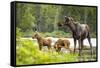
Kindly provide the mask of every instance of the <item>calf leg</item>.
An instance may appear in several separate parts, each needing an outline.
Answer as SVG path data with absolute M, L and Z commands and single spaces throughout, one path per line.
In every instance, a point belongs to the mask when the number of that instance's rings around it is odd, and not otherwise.
M 42 46 L 40 44 L 39 46 L 39 50 L 42 50 Z
M 51 45 L 48 45 L 48 50 L 52 49 L 51 48 Z
M 58 47 L 57 52 L 60 52 L 61 51 L 61 47 Z

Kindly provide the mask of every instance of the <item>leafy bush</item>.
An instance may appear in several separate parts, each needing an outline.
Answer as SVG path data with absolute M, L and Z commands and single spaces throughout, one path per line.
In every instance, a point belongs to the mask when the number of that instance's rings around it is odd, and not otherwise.
M 62 53 L 58 53 L 54 51 L 44 50 L 46 51 L 40 51 L 37 43 L 36 40 L 22 39 L 21 37 L 22 33 L 21 33 L 19 28 L 15 28 L 17 29 L 16 34 L 16 38 L 17 36 L 16 41 L 16 45 L 17 43 L 16 48 L 16 64 L 19 65 L 35 64 L 45 64 L 54 63 L 69 62 L 77 62 L 79 60 L 77 52 L 76 54 L 66 53 L 68 54 L 64 53 L 66 54 Z M 46 32 L 48 33 L 38 33 L 42 36 L 47 37 L 49 36 L 54 37 L 67 37 L 68 36 L 69 38 L 70 34 L 68 33 L 66 33 L 62 31 L 55 31 L 51 33 Z M 90 56 L 85 54 L 84 57 L 84 61 L 88 61 L 89 59 L 88 60 L 87 56 Z
M 75 62 L 77 58 L 77 54 L 72 55 L 74 54 L 60 54 L 54 51 L 53 52 L 51 51 L 40 51 L 38 47 L 38 43 L 37 45 L 36 41 L 29 40 L 25 39 L 27 40 L 23 39 L 25 40 L 21 39 L 20 38 L 20 42 L 21 43 L 17 42 L 16 51 L 16 64 L 19 65 L 34 64 L 44 64 L 53 63 L 68 62 Z

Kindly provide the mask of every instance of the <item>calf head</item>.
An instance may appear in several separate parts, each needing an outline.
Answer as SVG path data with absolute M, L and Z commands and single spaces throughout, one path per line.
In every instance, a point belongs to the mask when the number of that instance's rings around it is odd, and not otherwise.
M 39 38 L 39 34 L 37 33 L 33 35 L 32 38 L 33 39 L 38 39 Z

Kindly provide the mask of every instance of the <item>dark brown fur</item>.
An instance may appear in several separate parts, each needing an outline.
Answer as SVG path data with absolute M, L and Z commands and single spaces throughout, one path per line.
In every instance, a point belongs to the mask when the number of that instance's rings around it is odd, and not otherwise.
M 90 36 L 89 26 L 86 24 L 81 24 L 75 21 L 74 20 L 72 17 L 69 17 L 65 16 L 65 21 L 61 23 L 58 23 L 58 26 L 65 26 L 69 27 L 72 32 L 73 37 L 74 41 L 74 51 L 75 53 L 76 45 L 76 40 L 78 40 L 79 46 L 79 56 L 81 56 L 81 54 L 83 47 L 83 41 L 86 37 L 87 38 L 90 45 L 91 53 L 91 57 L 92 55 L 92 46 Z M 83 25 L 84 25 L 84 26 L 83 27 Z

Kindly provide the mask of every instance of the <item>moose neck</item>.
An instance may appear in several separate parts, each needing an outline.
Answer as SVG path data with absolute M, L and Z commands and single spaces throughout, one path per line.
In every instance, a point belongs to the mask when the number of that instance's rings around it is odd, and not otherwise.
M 38 42 L 42 40 L 42 37 L 38 36 L 40 37 L 37 37 Z
M 74 23 L 71 23 L 73 24 L 67 25 L 73 33 L 76 31 L 76 28 Z

